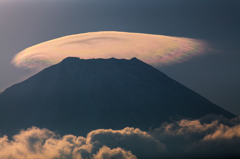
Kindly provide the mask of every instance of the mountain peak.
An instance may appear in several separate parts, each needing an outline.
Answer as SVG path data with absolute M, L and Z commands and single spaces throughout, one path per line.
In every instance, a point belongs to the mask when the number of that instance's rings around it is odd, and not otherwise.
M 131 58 L 131 60 L 140 60 L 135 57 L 132 57 L 134 58 Z
M 142 63 L 145 63 L 135 57 L 131 58 L 130 60 L 122 59 L 117 59 L 113 57 L 108 59 L 96 58 L 97 59 L 92 58 L 94 59 L 81 59 L 78 57 L 68 57 L 64 59 L 58 64 L 71 64 L 78 63 L 82 61 L 96 61 L 94 62 L 99 61 L 105 61 L 104 63 L 108 61 L 116 62 L 117 61 L 125 61 L 127 62 L 136 61 L 134 62 L 138 61 Z
M 59 63 L 66 63 L 79 62 L 81 59 L 78 57 L 68 57 L 64 59 Z

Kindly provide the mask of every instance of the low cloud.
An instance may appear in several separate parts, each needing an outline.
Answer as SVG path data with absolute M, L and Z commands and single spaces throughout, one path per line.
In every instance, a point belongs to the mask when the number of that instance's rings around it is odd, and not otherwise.
M 207 157 L 211 158 L 218 157 L 240 157 L 240 121 L 240 117 L 230 120 L 221 116 L 207 116 L 197 120 L 184 119 L 170 123 L 164 123 L 158 128 L 149 132 L 144 132 L 137 128 L 131 128 L 127 127 L 121 130 L 103 129 L 99 129 L 89 132 L 86 137 L 70 135 L 66 135 L 62 137 L 47 129 L 42 129 L 34 127 L 22 131 L 10 140 L 6 135 L 0 138 L 0 158 L 34 159 L 35 158 L 65 158 L 88 159 L 125 159 L 148 158 L 155 158 L 166 157 L 170 158 L 199 157 Z
M 0 158 L 32 158 L 75 158 L 80 159 L 84 158 L 101 159 L 111 159 L 115 158 L 120 159 L 134 159 L 137 157 L 131 153 L 135 152 L 142 156 L 148 156 L 159 155 L 165 149 L 164 145 L 147 133 L 140 130 L 139 129 L 129 128 L 128 127 L 122 130 L 118 130 L 104 129 L 95 130 L 89 133 L 86 138 L 80 136 L 68 135 L 61 137 L 49 130 L 33 127 L 26 130 L 21 131 L 20 133 L 14 136 L 12 140 L 9 140 L 7 136 L 0 138 Z
M 165 148 L 164 144 L 154 138 L 149 134 L 137 128 L 136 129 L 127 127 L 128 128 L 122 129 L 124 130 L 119 130 L 103 129 L 95 130 L 91 132 L 87 135 L 87 143 L 92 145 L 93 146 L 93 150 L 94 152 L 98 149 L 104 145 L 106 145 L 110 147 L 111 148 L 121 147 L 127 150 L 132 150 L 130 151 L 134 154 L 138 154 L 139 156 L 148 157 L 154 157 L 158 156 L 163 152 L 164 152 Z
M 166 147 L 166 154 L 173 157 L 180 156 L 200 156 L 207 157 L 205 156 L 215 157 L 236 156 L 240 156 L 240 152 L 238 152 L 240 148 L 240 128 L 239 117 L 234 119 L 230 120 L 222 116 L 218 116 L 212 115 L 214 116 L 207 116 L 203 118 L 196 120 L 189 120 L 185 119 L 177 121 L 170 123 L 165 123 L 160 127 L 149 133 L 156 139 L 162 142 Z
M 123 149 L 119 148 L 120 147 L 111 150 L 111 149 L 105 146 L 103 146 L 96 155 L 92 155 L 94 156 L 94 159 L 136 159 L 138 158 L 129 151 L 124 151 Z

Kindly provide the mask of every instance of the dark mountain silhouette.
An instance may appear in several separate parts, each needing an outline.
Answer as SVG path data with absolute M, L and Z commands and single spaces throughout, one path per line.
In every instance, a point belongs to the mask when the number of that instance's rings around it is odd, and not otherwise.
M 151 127 L 157 127 L 163 122 L 169 119 L 170 116 L 176 116 L 191 118 L 198 118 L 210 114 L 220 114 L 230 119 L 236 116 L 210 102 L 206 99 L 170 78 L 151 66 L 135 58 L 130 60 L 120 59 L 93 59 L 85 60 L 73 57 L 68 57 L 58 64 L 54 65 L 43 70 L 37 74 L 22 82 L 14 85 L 6 89 L 0 96 L 0 130 L 2 134 L 10 134 L 15 133 L 21 129 L 25 129 L 34 126 L 42 128 L 47 128 L 54 131 L 56 130 L 61 134 L 66 134 L 85 135 L 93 129 L 104 128 L 121 129 L 125 127 L 136 127 L 146 131 Z

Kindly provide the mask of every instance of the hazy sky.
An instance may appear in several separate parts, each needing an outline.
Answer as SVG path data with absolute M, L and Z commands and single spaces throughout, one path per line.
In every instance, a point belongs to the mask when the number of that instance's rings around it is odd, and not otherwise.
M 0 0 L 0 91 L 26 78 L 36 72 L 30 70 L 15 68 L 11 63 L 14 55 L 26 48 L 39 43 L 67 35 L 98 31 L 116 31 L 131 32 L 155 34 L 190 38 L 203 40 L 212 46 L 213 50 L 204 55 L 194 58 L 186 62 L 162 67 L 158 69 L 172 78 L 181 83 L 205 97 L 214 103 L 235 114 L 240 116 L 240 44 L 240 1 L 238 0 L 138 0 L 38 0 Z

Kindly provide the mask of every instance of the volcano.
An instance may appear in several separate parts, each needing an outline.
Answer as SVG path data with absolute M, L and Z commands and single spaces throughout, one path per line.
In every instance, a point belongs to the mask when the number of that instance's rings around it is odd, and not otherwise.
M 55 65 L 51 66 L 22 82 L 14 85 L 6 89 L 0 96 L 0 132 L 3 134 L 14 134 L 20 130 L 35 126 L 42 128 L 47 128 L 62 134 L 85 135 L 92 130 L 103 128 L 108 129 L 121 129 L 127 127 L 134 127 L 147 131 L 151 128 L 160 126 L 162 122 L 167 121 L 171 117 L 199 118 L 209 114 L 213 114 L 222 115 L 228 118 L 233 118 L 235 115 L 215 105 L 203 97 L 175 81 L 153 67 L 135 58 L 129 60 L 112 58 L 110 59 L 90 59 L 86 60 L 73 57 L 69 57 Z

